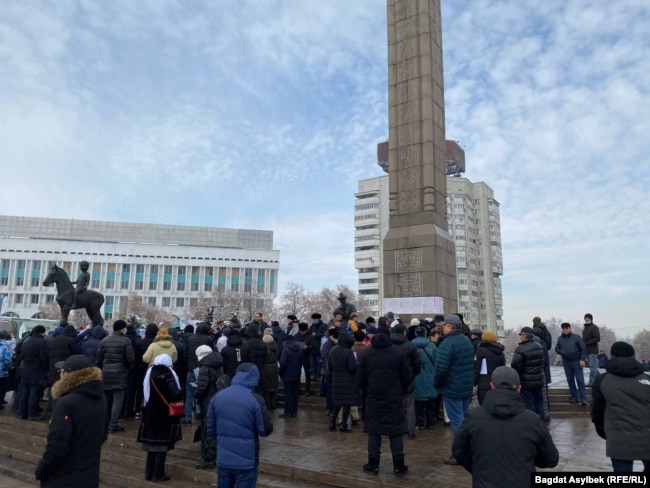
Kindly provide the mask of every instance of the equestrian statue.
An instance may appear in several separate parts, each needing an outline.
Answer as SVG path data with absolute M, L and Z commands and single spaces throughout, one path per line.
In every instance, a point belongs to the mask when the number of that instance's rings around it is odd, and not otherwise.
M 88 271 L 89 263 L 83 260 L 80 264 L 81 273 L 77 281 L 71 282 L 66 271 L 55 264 L 50 268 L 48 273 L 43 282 L 44 287 L 52 284 L 56 284 L 57 294 L 56 300 L 60 307 L 61 311 L 61 319 L 60 324 L 64 326 L 68 324 L 68 317 L 71 310 L 80 309 L 85 309 L 93 326 L 99 325 L 103 327 L 104 320 L 101 314 L 101 308 L 104 302 L 104 298 L 103 294 L 93 290 L 88 289 L 90 278 Z M 72 285 L 77 284 L 76 288 Z

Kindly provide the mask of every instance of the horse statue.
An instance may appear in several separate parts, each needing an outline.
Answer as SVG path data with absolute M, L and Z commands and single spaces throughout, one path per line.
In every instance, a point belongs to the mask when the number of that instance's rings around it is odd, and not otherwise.
M 61 309 L 61 320 L 60 324 L 64 326 L 68 324 L 68 317 L 71 310 L 80 309 L 85 309 L 88 316 L 93 326 L 97 325 L 104 326 L 104 320 L 101 314 L 101 307 L 104 302 L 104 295 L 94 290 L 87 290 L 79 294 L 75 298 L 74 288 L 65 270 L 54 264 L 43 281 L 43 286 L 49 286 L 56 283 L 57 295 L 56 300 Z

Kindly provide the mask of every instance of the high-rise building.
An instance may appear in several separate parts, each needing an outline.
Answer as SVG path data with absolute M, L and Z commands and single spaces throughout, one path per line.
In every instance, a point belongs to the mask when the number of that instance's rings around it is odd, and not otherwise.
M 483 182 L 475 183 L 460 175 L 465 171 L 465 157 L 463 149 L 454 141 L 446 141 L 447 161 L 447 218 L 449 231 L 455 243 L 458 298 L 458 312 L 463 313 L 466 322 L 470 327 L 494 331 L 499 337 L 504 334 L 501 276 L 503 272 L 499 206 L 491 188 Z M 359 181 L 358 191 L 355 195 L 355 266 L 358 271 L 359 291 L 372 305 L 372 314 L 377 315 L 387 312 L 382 305 L 383 292 L 382 273 L 382 241 L 388 230 L 388 176 L 382 176 Z M 378 163 L 386 172 L 387 143 L 379 143 L 378 148 Z
M 89 261 L 90 288 L 104 294 L 105 300 L 102 312 L 106 320 L 118 315 L 129 295 L 135 293 L 148 305 L 164 309 L 182 318 L 188 309 L 219 292 L 240 294 L 250 300 L 257 311 L 277 297 L 277 287 L 280 251 L 273 249 L 273 231 L 235 229 L 42 218 L 0 216 L 0 294 L 3 298 L 3 312 L 29 318 L 39 313 L 39 306 L 55 300 L 55 287 L 44 287 L 42 283 L 51 265 L 56 264 L 65 269 L 72 280 L 76 280 L 81 260 Z

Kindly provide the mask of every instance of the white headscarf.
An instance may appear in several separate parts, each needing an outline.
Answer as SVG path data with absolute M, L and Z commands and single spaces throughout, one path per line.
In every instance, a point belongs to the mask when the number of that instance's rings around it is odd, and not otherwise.
M 158 365 L 167 366 L 172 373 L 179 389 L 180 389 L 180 383 L 176 373 L 172 368 L 172 359 L 169 355 L 165 354 L 160 354 L 155 358 L 153 363 L 147 370 L 143 384 L 143 406 L 145 406 L 148 401 L 150 396 L 151 382 L 151 372 L 153 367 Z

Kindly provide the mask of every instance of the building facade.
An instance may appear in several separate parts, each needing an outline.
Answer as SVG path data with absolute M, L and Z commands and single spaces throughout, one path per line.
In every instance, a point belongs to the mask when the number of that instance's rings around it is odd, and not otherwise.
M 503 272 L 499 206 L 491 188 L 483 182 L 475 183 L 459 175 L 465 170 L 464 151 L 453 141 L 447 141 L 447 216 L 449 232 L 455 243 L 458 298 L 458 312 L 462 312 L 469 327 L 492 331 L 499 336 L 504 336 L 503 309 L 501 279 Z M 358 191 L 355 195 L 355 266 L 358 272 L 359 291 L 369 302 L 375 316 L 385 313 L 382 304 L 383 293 L 382 280 L 382 241 L 388 231 L 388 175 L 359 181 Z M 387 163 L 381 143 L 378 147 L 378 164 L 386 171 Z
M 114 318 L 131 293 L 139 295 L 146 304 L 164 309 L 182 318 L 193 306 L 219 292 L 240 293 L 254 298 L 259 306 L 276 298 L 280 251 L 273 249 L 273 231 L 93 221 L 22 217 L 0 216 L 0 294 L 3 298 L 2 312 L 16 314 L 21 317 L 31 317 L 38 313 L 39 307 L 55 299 L 56 289 L 41 284 L 52 264 L 63 267 L 74 282 L 79 273 L 79 263 L 84 260 L 89 262 L 90 288 L 104 294 L 105 300 L 102 312 L 106 319 Z

